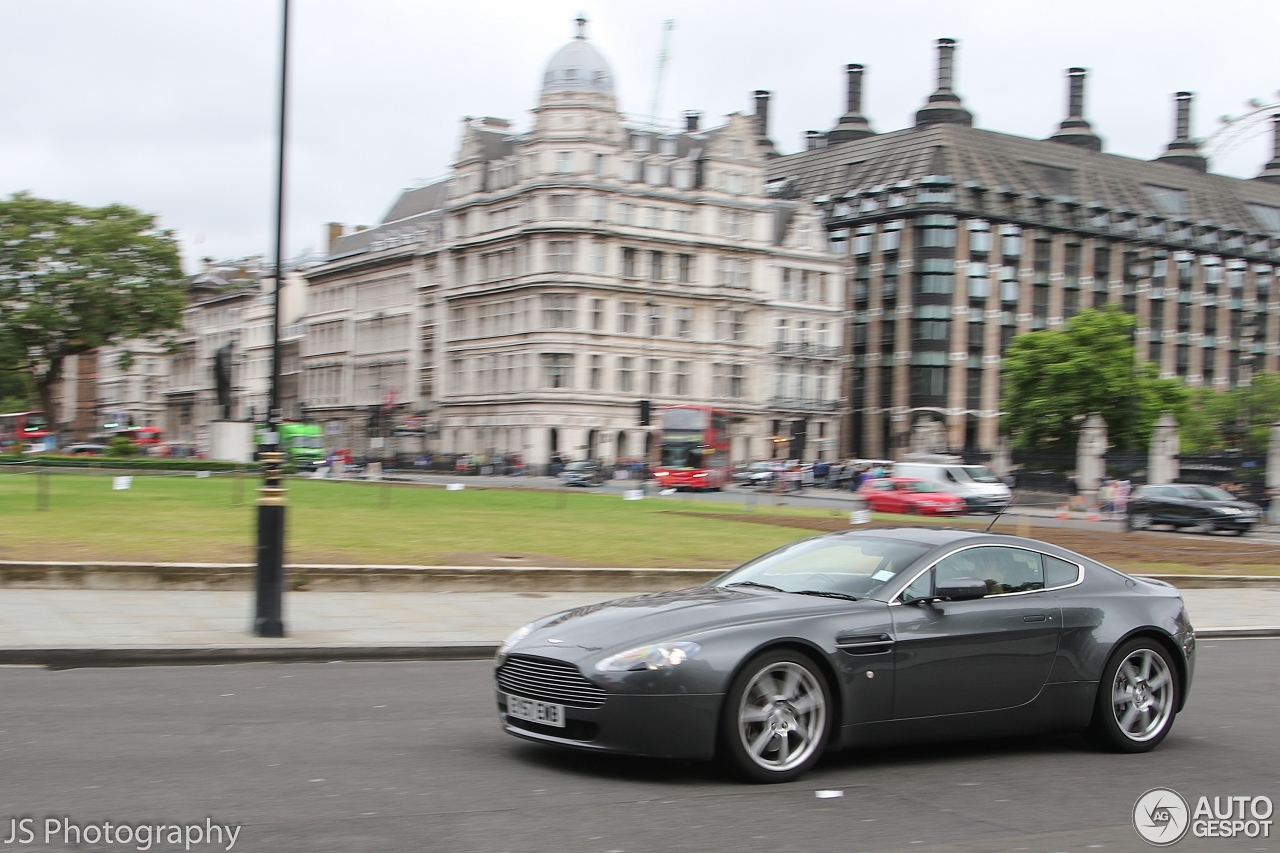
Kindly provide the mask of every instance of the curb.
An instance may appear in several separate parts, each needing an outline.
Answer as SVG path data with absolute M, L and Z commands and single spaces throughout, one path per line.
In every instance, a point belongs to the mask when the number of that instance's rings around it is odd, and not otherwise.
M 381 565 L 297 564 L 286 566 L 288 591 L 314 591 L 497 592 L 520 591 L 563 592 L 652 592 L 701 585 L 725 573 L 725 569 L 665 568 Z M 43 562 L 0 560 L 0 589 L 169 590 L 252 590 L 256 568 L 253 564 L 205 563 Z M 1145 575 L 1183 589 L 1260 588 L 1280 589 L 1280 576 L 1250 575 Z
M 1266 638 L 1280 638 L 1280 626 L 1261 626 L 1257 627 L 1209 628 L 1195 630 L 1195 636 L 1197 640 L 1235 639 Z
M 357 661 L 451 661 L 493 659 L 499 643 L 461 644 L 398 646 L 393 645 L 367 646 L 338 644 L 301 646 L 270 645 L 191 646 L 87 648 L 16 648 L 0 649 L 0 666 L 40 666 L 55 669 L 237 664 L 246 663 L 315 663 Z

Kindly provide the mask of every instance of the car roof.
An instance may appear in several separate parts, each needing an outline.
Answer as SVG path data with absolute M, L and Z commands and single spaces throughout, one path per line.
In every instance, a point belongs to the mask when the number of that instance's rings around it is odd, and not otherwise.
M 904 526 L 902 527 L 870 528 L 855 530 L 839 531 L 830 535 L 837 536 L 857 535 L 876 538 L 893 539 L 935 546 L 942 546 L 953 542 L 977 538 L 987 535 L 981 532 L 951 528 L 916 526 Z

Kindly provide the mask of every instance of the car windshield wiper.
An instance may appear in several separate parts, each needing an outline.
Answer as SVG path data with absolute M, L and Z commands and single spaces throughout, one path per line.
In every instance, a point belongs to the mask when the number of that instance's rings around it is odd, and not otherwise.
M 860 600 L 856 597 L 845 593 L 831 591 L 813 590 L 788 590 L 796 594 L 835 598 L 844 600 L 855 601 Z
M 752 581 L 743 581 L 726 584 L 725 587 L 742 586 L 748 586 L 780 592 L 787 592 L 779 587 Z

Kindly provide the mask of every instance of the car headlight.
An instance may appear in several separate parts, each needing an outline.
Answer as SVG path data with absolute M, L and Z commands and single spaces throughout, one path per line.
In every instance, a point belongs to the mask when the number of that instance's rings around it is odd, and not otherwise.
M 1217 507 L 1215 511 L 1228 515 L 1238 515 L 1242 513 L 1241 509 L 1234 507 Z
M 696 477 L 707 477 L 709 473 L 705 472 L 698 472 L 693 475 Z
M 700 652 L 700 645 L 692 642 L 671 642 L 637 647 L 603 659 L 595 663 L 595 670 L 602 672 L 619 672 L 652 670 L 677 666 Z
M 654 477 L 664 477 L 668 475 L 668 472 L 664 471 L 658 471 L 654 472 Z
M 508 635 L 499 648 L 496 657 L 501 660 L 510 650 L 515 645 L 531 633 L 537 623 L 529 623 Z

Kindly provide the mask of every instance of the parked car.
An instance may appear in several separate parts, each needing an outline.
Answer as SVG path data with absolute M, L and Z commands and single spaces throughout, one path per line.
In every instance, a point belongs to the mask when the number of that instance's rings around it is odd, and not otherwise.
M 917 478 L 894 477 L 868 480 L 858 491 L 872 511 L 930 516 L 955 515 L 965 512 L 966 506 L 964 499 L 946 492 L 939 491 L 935 485 Z
M 1169 484 L 1139 487 L 1131 496 L 1128 505 L 1127 525 L 1130 530 L 1147 529 L 1155 525 L 1171 525 L 1174 529 L 1189 528 L 1203 529 L 1209 532 L 1225 530 L 1237 535 L 1243 535 L 1260 521 L 1261 509 L 1257 504 L 1239 500 L 1222 489 L 1205 485 Z
M 893 470 L 895 477 L 910 477 L 927 481 L 938 491 L 956 495 L 965 501 L 967 510 L 971 512 L 989 511 L 997 513 L 1012 502 L 1012 491 L 985 466 L 954 463 L 897 462 Z
M 843 532 L 792 542 L 700 587 L 653 593 L 585 606 L 544 617 L 513 632 L 497 651 L 494 688 L 500 724 L 512 736 L 564 747 L 682 759 L 720 759 L 753 781 L 785 782 L 804 774 L 829 750 L 890 744 L 1077 731 L 1102 748 L 1121 753 L 1143 753 L 1161 744 L 1182 709 L 1195 673 L 1195 634 L 1177 588 L 1160 581 L 1136 578 L 1044 541 L 963 530 L 913 527 Z
M 602 468 L 598 462 L 589 460 L 569 462 L 559 474 L 560 479 L 566 486 L 593 486 L 602 484 L 604 478 Z

